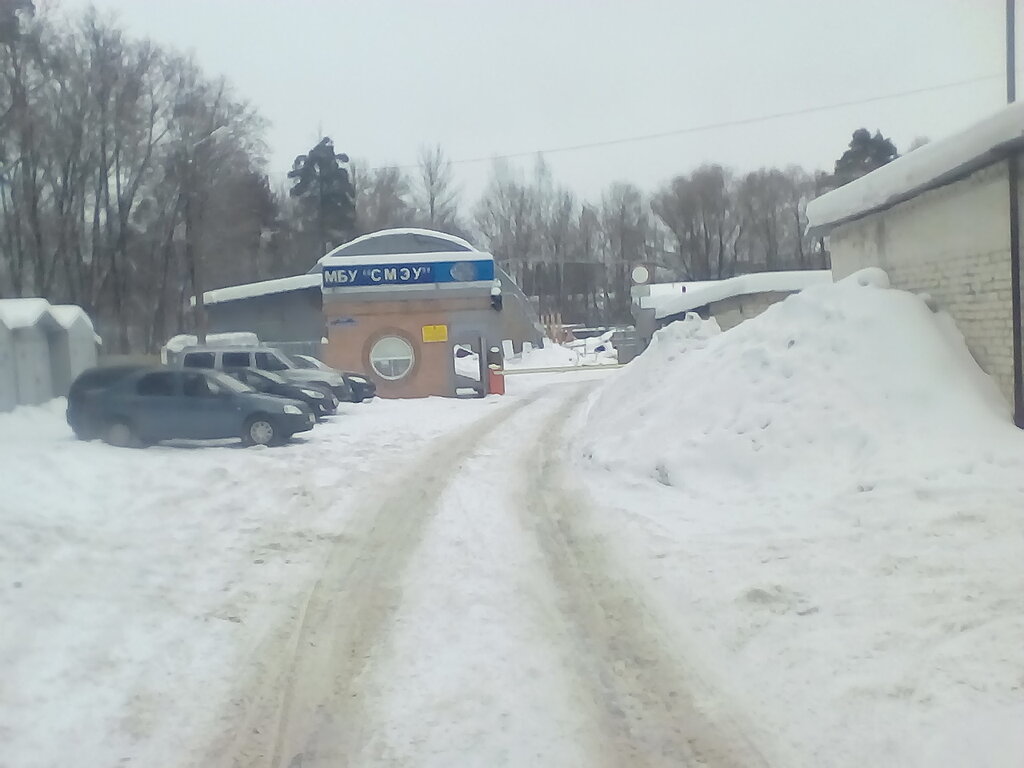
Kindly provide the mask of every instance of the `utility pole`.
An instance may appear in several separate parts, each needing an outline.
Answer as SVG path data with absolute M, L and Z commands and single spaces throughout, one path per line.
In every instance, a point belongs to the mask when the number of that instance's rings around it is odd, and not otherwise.
M 186 164 L 186 181 L 187 187 L 184 201 L 185 205 L 185 257 L 194 294 L 197 343 L 201 345 L 205 345 L 208 329 L 208 321 L 204 298 L 204 274 L 202 260 L 196 240 L 198 219 L 203 216 L 202 205 L 195 199 L 199 181 L 199 176 L 196 163 L 198 150 L 205 144 L 216 140 L 217 136 L 229 129 L 226 125 L 212 129 L 208 134 L 192 144 L 187 151 Z
M 1009 199 L 1009 230 L 1012 304 L 1013 356 L 1013 390 L 1014 422 L 1019 427 L 1024 428 L 1024 365 L 1022 361 L 1022 312 L 1020 234 L 1019 177 L 1019 160 L 1016 152 L 1012 149 L 1008 159 Z M 1016 98 L 1015 29 L 1015 0 L 1006 0 L 1006 79 L 1008 104 L 1014 103 Z

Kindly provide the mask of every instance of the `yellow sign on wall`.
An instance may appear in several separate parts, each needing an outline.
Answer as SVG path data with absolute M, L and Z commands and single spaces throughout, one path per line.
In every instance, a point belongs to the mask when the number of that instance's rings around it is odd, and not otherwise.
M 443 325 L 426 325 L 422 327 L 422 339 L 424 343 L 435 342 L 446 342 L 448 339 L 448 326 Z

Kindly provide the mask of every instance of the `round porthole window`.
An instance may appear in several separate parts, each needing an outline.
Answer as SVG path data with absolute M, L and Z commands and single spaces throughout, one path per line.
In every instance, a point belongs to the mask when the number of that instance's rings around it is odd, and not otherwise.
M 408 375 L 413 365 L 414 359 L 414 352 L 410 343 L 404 339 L 396 336 L 386 336 L 376 341 L 370 351 L 370 362 L 373 369 L 378 375 L 387 380 L 398 380 Z
M 450 272 L 452 279 L 459 282 L 467 282 L 471 281 L 475 278 L 476 272 L 474 265 L 469 262 L 457 262 L 451 266 Z

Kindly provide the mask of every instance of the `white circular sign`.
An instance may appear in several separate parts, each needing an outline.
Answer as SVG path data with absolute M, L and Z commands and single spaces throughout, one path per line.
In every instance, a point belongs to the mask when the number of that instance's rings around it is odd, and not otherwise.
M 632 279 L 635 284 L 644 284 L 649 280 L 650 276 L 649 271 L 645 265 L 637 265 L 632 271 Z

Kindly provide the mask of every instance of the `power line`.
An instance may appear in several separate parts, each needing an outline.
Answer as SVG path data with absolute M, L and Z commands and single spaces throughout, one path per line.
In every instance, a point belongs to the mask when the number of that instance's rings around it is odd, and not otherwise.
M 859 99 L 746 118 L 697 125 L 666 131 L 551 148 L 451 160 L 451 165 L 462 165 L 535 156 L 539 154 L 547 155 L 647 141 L 731 127 L 741 126 L 838 109 L 944 90 L 1004 78 L 1002 74 L 978 77 Z M 405 170 L 421 167 L 417 162 L 413 164 L 376 166 L 368 170 L 381 170 L 387 168 Z

